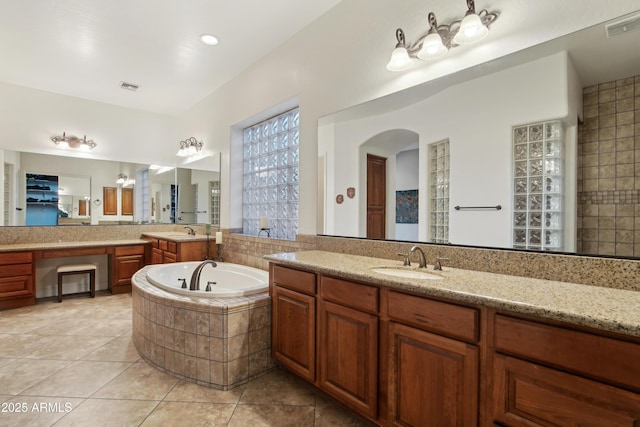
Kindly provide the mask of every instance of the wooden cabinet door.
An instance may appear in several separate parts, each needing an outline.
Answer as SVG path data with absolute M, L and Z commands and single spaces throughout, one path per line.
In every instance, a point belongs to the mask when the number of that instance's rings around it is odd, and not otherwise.
M 640 426 L 640 395 L 536 364 L 498 354 L 494 357 L 494 377 L 493 420 L 504 425 L 515 426 L 541 426 L 562 425 L 585 426 Z
M 113 268 L 114 274 L 111 292 L 114 294 L 125 292 L 129 292 L 131 288 L 131 278 L 133 274 L 144 266 L 144 255 L 129 255 L 125 256 L 116 256 L 113 263 Z
M 152 258 L 151 263 L 154 264 L 162 264 L 163 262 L 163 251 L 157 248 L 152 248 Z
M 122 202 L 122 215 L 133 215 L 134 198 L 133 195 L 133 188 L 122 188 L 121 192 Z
M 173 263 L 177 262 L 177 259 L 176 254 L 166 251 L 164 251 L 163 254 L 163 263 Z
M 117 196 L 117 187 L 103 187 L 103 215 L 117 215 L 118 211 Z
M 315 355 L 316 348 L 315 343 L 315 318 L 316 314 L 315 303 L 315 297 L 274 285 L 272 292 L 272 356 L 285 367 L 309 381 L 315 381 L 316 372 L 315 367 L 316 362 Z
M 320 300 L 319 305 L 319 386 L 328 393 L 336 398 L 341 402 L 359 412 L 374 419 L 377 418 L 378 368 L 378 317 L 373 315 L 340 305 Z
M 455 426 L 478 426 L 478 347 L 397 323 L 389 322 L 389 388 L 388 403 L 390 424 L 400 426 L 434 426 L 438 427 Z

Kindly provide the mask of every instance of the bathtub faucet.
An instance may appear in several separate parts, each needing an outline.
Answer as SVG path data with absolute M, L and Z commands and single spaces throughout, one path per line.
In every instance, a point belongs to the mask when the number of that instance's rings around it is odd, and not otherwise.
M 192 290 L 199 290 L 199 285 L 201 273 L 202 270 L 206 265 L 211 264 L 212 268 L 216 267 L 217 263 L 212 260 L 205 260 L 197 266 L 194 270 L 190 280 L 190 284 L 189 289 Z

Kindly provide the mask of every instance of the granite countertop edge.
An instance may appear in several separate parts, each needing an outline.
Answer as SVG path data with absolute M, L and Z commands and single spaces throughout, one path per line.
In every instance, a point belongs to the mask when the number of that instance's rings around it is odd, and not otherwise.
M 112 246 L 123 246 L 145 244 L 149 244 L 149 240 L 139 239 L 125 239 L 121 240 L 84 241 L 49 242 L 33 243 L 11 244 L 4 244 L 0 245 L 0 252 L 26 251 L 41 250 L 47 250 L 89 247 Z
M 374 272 L 372 268 L 403 268 L 401 262 L 384 259 L 314 250 L 266 255 L 263 258 L 275 263 L 333 276 L 446 299 L 456 302 L 477 305 L 579 325 L 607 331 L 640 337 L 640 292 L 589 285 L 530 278 L 444 267 L 444 271 L 435 273 L 429 265 L 427 272 L 443 276 L 443 280 L 430 280 L 393 277 Z
M 142 235 L 153 238 L 176 242 L 204 241 L 208 240 L 208 239 L 214 242 L 216 238 L 209 236 L 209 238 L 206 234 L 194 235 L 190 235 L 186 233 L 172 232 L 143 232 Z

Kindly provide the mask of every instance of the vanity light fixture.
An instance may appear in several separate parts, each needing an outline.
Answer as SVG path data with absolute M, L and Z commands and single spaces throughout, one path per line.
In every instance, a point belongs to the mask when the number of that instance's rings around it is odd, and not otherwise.
M 67 136 L 65 132 L 63 132 L 62 136 L 56 135 L 50 138 L 53 142 L 61 148 L 86 149 L 90 150 L 96 147 L 98 145 L 92 140 L 87 140 L 86 135 L 82 139 L 72 135 Z
M 497 12 L 488 12 L 485 8 L 476 14 L 474 0 L 467 0 L 467 12 L 461 20 L 455 20 L 448 24 L 438 25 L 435 14 L 431 11 L 428 15 L 429 28 L 414 44 L 407 45 L 403 30 L 399 27 L 396 32 L 397 43 L 387 67 L 388 71 L 405 71 L 413 66 L 416 58 L 423 60 L 431 60 L 439 58 L 446 54 L 450 48 L 477 42 L 488 34 L 489 26 L 499 17 Z
M 191 137 L 187 139 L 180 142 L 180 148 L 176 155 L 180 157 L 186 157 L 194 155 L 201 151 L 203 147 L 203 141 L 198 142 L 195 137 Z

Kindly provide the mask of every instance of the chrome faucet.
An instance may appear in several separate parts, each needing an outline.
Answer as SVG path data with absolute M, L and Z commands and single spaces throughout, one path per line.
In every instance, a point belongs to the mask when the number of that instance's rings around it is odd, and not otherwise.
M 189 289 L 192 290 L 199 290 L 199 285 L 201 273 L 202 270 L 206 265 L 211 264 L 212 268 L 217 266 L 216 262 L 212 260 L 205 260 L 197 266 L 194 270 L 190 280 L 190 284 Z
M 435 262 L 434 265 L 434 270 L 437 270 L 442 271 L 442 262 L 449 261 L 449 259 L 447 258 L 437 257 Z
M 425 255 L 423 251 L 420 247 L 416 246 L 413 246 L 410 251 L 410 255 L 411 254 L 415 252 L 418 252 L 419 258 L 419 268 L 425 268 L 426 266 L 426 259 Z
M 196 234 L 195 230 L 192 227 L 186 226 L 184 227 L 182 227 L 188 230 L 187 233 L 190 235 L 195 236 Z

